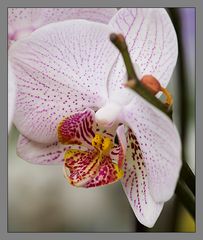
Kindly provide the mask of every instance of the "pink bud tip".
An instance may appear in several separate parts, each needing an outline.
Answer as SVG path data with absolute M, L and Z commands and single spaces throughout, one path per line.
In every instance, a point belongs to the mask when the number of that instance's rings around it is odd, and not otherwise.
M 160 90 L 161 92 L 161 86 L 159 82 L 156 78 L 151 75 L 146 75 L 141 79 L 141 83 L 154 95 L 158 93 Z

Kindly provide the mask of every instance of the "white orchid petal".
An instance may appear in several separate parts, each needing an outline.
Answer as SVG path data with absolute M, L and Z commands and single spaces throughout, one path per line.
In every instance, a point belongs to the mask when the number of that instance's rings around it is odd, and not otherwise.
M 13 118 L 15 107 L 16 91 L 16 84 L 15 77 L 13 73 L 12 68 L 10 64 L 10 62 L 8 62 L 8 131 L 10 130 Z
M 139 65 L 142 77 L 144 75 L 151 74 L 158 79 L 162 86 L 165 87 L 168 83 L 170 79 L 177 60 L 178 51 L 176 34 L 172 23 L 165 9 L 159 8 L 158 9 L 154 8 L 123 8 L 117 12 L 117 13 L 111 20 L 109 24 L 116 33 L 121 33 L 125 36 L 129 51 L 133 62 Z M 109 94 L 119 88 L 126 79 L 124 78 L 126 71 L 123 60 L 120 54 L 112 70 L 109 80 Z
M 49 165 L 59 164 L 63 164 L 65 151 L 66 151 L 72 147 L 69 145 L 63 145 L 57 142 L 48 145 L 46 144 L 42 144 L 35 142 L 32 141 L 22 135 L 20 135 L 18 140 L 17 147 L 17 155 L 24 160 L 34 164 Z
M 33 164 L 48 165 L 56 165 L 61 164 L 61 166 L 64 162 L 64 155 L 67 150 L 73 149 L 84 150 L 88 150 L 85 147 L 76 145 L 65 145 L 58 143 L 60 142 L 56 142 L 49 144 L 43 144 L 36 142 L 30 140 L 22 135 L 20 135 L 18 139 L 17 146 L 17 155 L 24 160 L 29 162 Z
M 83 20 L 73 20 L 50 24 L 40 28 L 31 34 L 28 38 L 20 40 L 13 44 L 9 50 L 9 55 L 12 62 L 17 80 L 18 93 L 17 96 L 17 107 L 14 121 L 17 127 L 22 134 L 32 140 L 44 143 L 51 143 L 57 140 L 57 133 L 56 128 L 62 118 L 89 107 L 95 110 L 102 106 L 105 102 L 107 97 L 107 91 L 106 84 L 109 72 L 116 57 L 116 50 L 109 40 L 110 29 L 106 25 L 99 23 L 95 23 Z
M 104 23 L 108 23 L 109 21 L 117 11 L 115 8 L 8 8 L 8 35 L 9 41 L 14 41 L 30 33 L 40 27 L 50 23 L 72 19 L 84 19 Z
M 164 114 L 140 97 L 136 96 L 132 102 L 127 106 L 125 108 L 123 114 L 124 120 L 133 131 L 139 143 L 142 153 L 144 163 L 145 163 L 149 181 L 149 185 L 150 191 L 154 200 L 158 202 L 162 202 L 166 201 L 170 199 L 174 193 L 176 185 L 179 175 L 182 163 L 181 158 L 181 144 L 179 135 L 177 130 L 175 126 L 169 118 L 169 117 Z
M 151 195 L 149 188 L 149 180 L 147 172 L 146 167 L 142 158 L 141 157 L 141 151 L 139 146 L 134 139 L 134 135 L 130 129 L 127 133 L 127 145 L 126 156 L 123 167 L 124 173 L 123 179 L 121 181 L 125 192 L 127 196 L 131 206 L 138 220 L 144 225 L 148 227 L 153 227 L 157 219 L 158 218 L 163 207 L 163 203 L 158 203 L 154 201 Z

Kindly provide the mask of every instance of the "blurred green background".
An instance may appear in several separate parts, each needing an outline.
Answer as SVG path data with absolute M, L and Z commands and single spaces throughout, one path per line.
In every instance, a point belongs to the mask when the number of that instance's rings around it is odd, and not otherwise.
M 185 232 L 191 232 L 195 231 L 195 224 L 193 220 L 184 208 L 178 201 L 175 196 L 165 204 L 164 208 L 154 228 L 150 229 L 143 228 L 137 221 L 130 206 L 120 183 L 93 189 L 81 189 L 70 186 L 64 179 L 61 166 L 48 166 L 32 165 L 17 157 L 16 152 L 16 145 L 19 134 L 14 125 L 9 135 L 8 142 L 8 231 L 11 232 L 133 232 L 137 231 L 168 232 L 172 231 Z M 168 87 L 174 98 L 174 120 L 180 132 L 184 137 L 184 147 L 186 154 L 186 159 L 194 172 L 195 170 L 195 8 L 180 8 L 178 9 L 167 9 L 169 13 L 174 21 L 174 25 L 177 31 L 181 50 L 181 55 L 171 81 Z

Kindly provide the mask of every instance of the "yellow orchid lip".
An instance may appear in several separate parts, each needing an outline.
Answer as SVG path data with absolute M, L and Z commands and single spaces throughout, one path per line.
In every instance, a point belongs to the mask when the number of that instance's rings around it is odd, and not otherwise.
M 91 187 L 97 184 L 97 186 L 115 182 L 116 181 L 123 177 L 124 174 L 122 169 L 118 165 L 117 163 L 114 163 L 110 157 L 110 152 L 114 146 L 113 141 L 108 137 L 104 137 L 101 133 L 96 133 L 94 138 L 92 140 L 92 146 L 95 148 L 92 150 L 85 151 L 73 149 L 66 151 L 64 158 L 64 175 L 70 184 L 77 187 L 81 187 L 86 185 L 86 187 Z M 68 176 L 66 169 L 68 168 L 70 172 L 70 176 Z M 107 177 L 105 182 L 104 177 Z
M 64 119 L 59 123 L 58 128 L 58 136 L 59 142 L 66 145 L 70 144 L 72 148 L 66 151 L 64 157 L 64 175 L 70 184 L 77 187 L 87 187 L 85 188 L 100 186 L 116 182 L 124 175 L 121 165 L 121 161 L 124 156 L 121 153 L 122 150 L 116 145 L 114 147 L 113 138 L 115 136 L 106 130 L 96 128 L 95 113 L 93 110 L 87 109 L 82 112 L 78 112 Z M 112 153 L 115 148 L 119 148 L 116 155 Z
M 92 146 L 101 152 L 102 154 L 107 155 L 108 155 L 110 151 L 113 147 L 114 145 L 112 141 L 109 137 L 103 137 L 101 134 L 97 133 L 96 133 L 94 138 L 92 140 Z

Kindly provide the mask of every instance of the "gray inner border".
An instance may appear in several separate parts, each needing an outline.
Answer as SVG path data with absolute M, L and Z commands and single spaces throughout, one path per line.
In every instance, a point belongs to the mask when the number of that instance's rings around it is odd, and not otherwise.
M 203 234 L 202 227 L 203 217 L 200 203 L 201 204 L 203 201 L 203 186 L 199 181 L 203 181 L 201 173 L 201 169 L 203 168 L 203 162 L 201 158 L 203 155 L 202 141 L 203 143 L 203 129 L 200 124 L 203 122 L 203 108 L 201 104 L 203 96 L 201 92 L 203 88 L 203 79 L 201 79 L 202 73 L 203 52 L 200 44 L 202 37 L 202 30 L 201 25 L 203 21 L 202 17 L 203 7 L 201 0 L 195 0 L 191 1 L 187 0 L 155 0 L 151 1 L 143 0 L 124 0 L 101 0 L 49 0 L 0 0 L 0 40 L 1 44 L 0 51 L 0 86 L 0 107 L 1 119 L 0 123 L 1 127 L 1 137 L 0 152 L 1 156 L 0 165 L 0 239 L 19 240 L 40 239 L 69 239 L 86 240 L 96 239 L 100 240 L 107 239 L 124 239 L 128 240 L 135 239 L 162 239 L 169 240 L 174 239 L 178 240 L 180 239 L 189 240 L 193 239 L 198 240 L 203 239 Z M 8 133 L 7 114 L 7 37 L 7 7 L 118 7 L 196 7 L 196 28 L 197 32 L 196 37 L 196 59 L 196 130 L 196 153 L 197 197 L 196 206 L 197 210 L 196 225 L 196 233 L 8 233 L 7 230 L 7 153 L 7 135 Z

